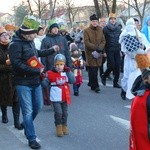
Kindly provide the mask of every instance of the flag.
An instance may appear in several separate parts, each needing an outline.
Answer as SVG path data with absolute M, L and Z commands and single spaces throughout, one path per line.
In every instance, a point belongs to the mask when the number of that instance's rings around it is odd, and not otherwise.
M 35 68 L 44 68 L 44 65 L 40 62 L 36 56 L 34 56 L 30 57 L 27 61 L 27 63 L 30 67 Z

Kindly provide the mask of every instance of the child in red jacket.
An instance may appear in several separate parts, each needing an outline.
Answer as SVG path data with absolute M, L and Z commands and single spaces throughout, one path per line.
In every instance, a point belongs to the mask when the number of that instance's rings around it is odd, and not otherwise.
M 75 79 L 74 75 L 71 71 L 69 67 L 65 66 L 66 60 L 65 56 L 61 54 L 57 54 L 54 58 L 54 63 L 55 65 L 53 69 L 48 71 L 47 72 L 47 77 L 42 83 L 43 87 L 47 87 L 50 83 L 50 99 L 52 103 L 54 110 L 54 117 L 56 129 L 56 134 L 58 137 L 62 137 L 63 135 L 67 135 L 68 133 L 67 121 L 68 115 L 68 104 L 72 103 L 71 102 L 71 95 L 70 90 L 69 83 L 71 84 L 75 83 Z
M 75 43 L 71 43 L 70 46 L 71 57 L 73 69 L 74 76 L 75 74 L 76 81 L 73 85 L 73 87 L 74 95 L 77 96 L 79 95 L 79 89 L 82 83 L 83 83 L 82 74 L 82 69 L 84 69 L 84 65 L 83 61 L 82 54 L 81 50 L 79 49 Z
M 132 150 L 150 150 L 150 67 L 150 61 L 146 54 L 137 54 L 136 56 L 136 60 L 139 68 L 140 68 L 142 73 L 135 81 L 132 88 L 132 92 L 135 96 L 135 98 L 134 98 L 131 106 L 130 119 L 130 124 L 131 128 L 130 133 L 130 142 L 129 149 Z

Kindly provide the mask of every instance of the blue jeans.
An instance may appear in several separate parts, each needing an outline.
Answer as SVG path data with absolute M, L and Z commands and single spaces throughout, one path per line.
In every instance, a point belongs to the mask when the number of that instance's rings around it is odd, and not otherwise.
M 52 102 L 54 109 L 54 114 L 55 124 L 56 126 L 61 124 L 66 125 L 67 125 L 68 111 L 68 106 L 66 102 Z
M 36 139 L 35 129 L 34 128 L 33 121 L 36 117 L 38 113 L 42 107 L 43 105 L 43 101 L 41 85 L 25 86 L 21 85 L 17 85 L 16 88 L 18 97 L 22 112 L 23 118 L 23 122 L 25 129 L 25 134 L 28 140 L 31 141 Z

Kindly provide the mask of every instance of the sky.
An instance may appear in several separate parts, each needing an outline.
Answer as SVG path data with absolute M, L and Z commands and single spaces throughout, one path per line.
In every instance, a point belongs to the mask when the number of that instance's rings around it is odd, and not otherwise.
M 4 13 L 8 13 L 11 12 L 13 6 L 17 5 L 18 4 L 20 3 L 17 1 L 21 1 L 19 0 L 0 0 L 0 12 Z
M 0 0 L 0 12 L 5 13 L 11 13 L 12 11 L 13 6 L 18 5 L 19 5 L 19 3 L 23 0 Z M 83 0 L 85 1 L 81 0 L 74 0 L 74 4 L 78 6 L 85 6 L 85 4 L 89 4 L 87 5 L 93 4 L 93 0 Z

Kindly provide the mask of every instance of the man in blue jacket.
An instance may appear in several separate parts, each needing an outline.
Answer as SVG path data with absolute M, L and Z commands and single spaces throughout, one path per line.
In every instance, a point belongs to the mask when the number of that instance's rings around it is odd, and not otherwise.
M 106 85 L 106 76 L 107 78 L 112 71 L 113 71 L 114 78 L 113 83 L 113 87 L 117 88 L 121 88 L 119 84 L 118 83 L 120 72 L 121 57 L 120 53 L 121 49 L 121 46 L 119 42 L 119 37 L 121 33 L 121 30 L 118 23 L 117 24 L 116 15 L 117 14 L 111 13 L 109 15 L 109 20 L 107 24 L 103 29 L 104 34 L 106 41 L 105 49 L 107 57 L 107 64 L 108 62 L 107 68 L 103 75 L 102 76 L 102 84 L 105 85 Z
M 29 147 L 33 149 L 38 149 L 42 146 L 36 141 L 36 135 L 34 127 L 33 122 L 41 108 L 42 108 L 43 103 L 41 86 L 40 79 L 40 74 L 43 72 L 44 68 L 40 68 L 39 65 L 40 67 L 37 57 L 42 57 L 53 54 L 59 50 L 59 46 L 55 45 L 47 50 L 40 51 L 36 50 L 35 45 L 33 41 L 36 36 L 37 31 L 39 26 L 39 24 L 33 16 L 25 16 L 25 17 L 21 26 L 14 36 L 13 37 L 9 49 L 10 60 L 14 71 L 14 76 L 13 80 L 14 84 L 16 87 L 17 93 L 22 111 L 23 119 L 23 124 L 25 132 L 24 132 L 26 137 L 28 140 Z

